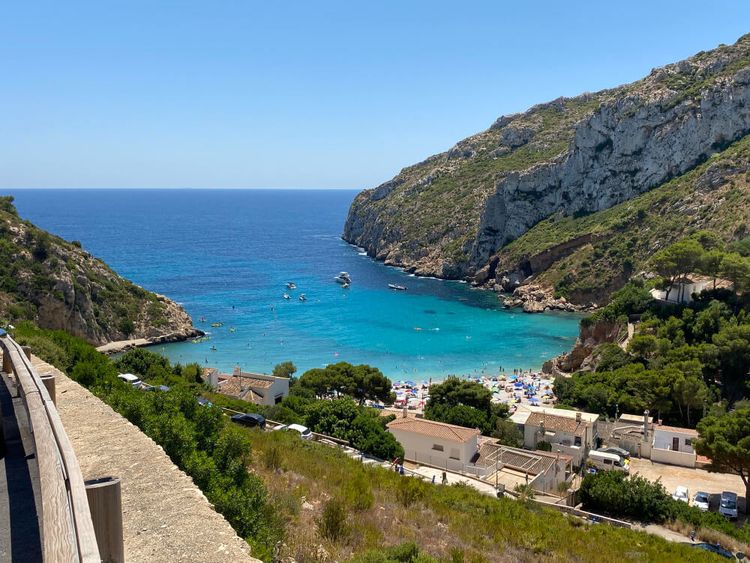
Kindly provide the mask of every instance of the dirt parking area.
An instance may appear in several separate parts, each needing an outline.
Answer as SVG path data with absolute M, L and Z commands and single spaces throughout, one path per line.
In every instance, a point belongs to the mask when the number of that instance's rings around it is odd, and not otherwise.
M 631 475 L 638 474 L 650 480 L 655 481 L 660 478 L 662 483 L 670 494 L 674 492 L 677 486 L 681 485 L 688 488 L 691 498 L 696 492 L 701 491 L 711 494 L 711 510 L 718 509 L 719 498 L 722 491 L 733 491 L 740 497 L 739 502 L 740 511 L 745 509 L 745 487 L 740 477 L 736 475 L 709 472 L 702 469 L 693 469 L 665 464 L 655 463 L 647 459 L 641 459 L 631 458 Z

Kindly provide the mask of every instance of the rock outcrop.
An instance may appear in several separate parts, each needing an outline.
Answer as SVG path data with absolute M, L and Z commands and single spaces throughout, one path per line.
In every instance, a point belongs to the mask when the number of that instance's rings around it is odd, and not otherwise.
M 504 307 L 509 308 L 521 307 L 524 312 L 531 313 L 550 311 L 554 310 L 572 312 L 596 309 L 596 304 L 591 304 L 584 306 L 571 303 L 564 297 L 555 297 L 553 289 L 533 284 L 519 286 L 515 289 L 510 297 L 503 298 L 503 303 Z
M 203 333 L 193 327 L 190 317 L 182 307 L 164 296 L 150 292 L 122 278 L 100 260 L 93 257 L 76 243 L 72 243 L 50 234 L 19 218 L 10 198 L 0 198 L 0 318 L 8 322 L 31 320 L 43 328 L 64 330 L 97 346 L 112 341 L 143 338 L 154 342 L 182 340 Z
M 535 106 L 525 113 L 501 118 L 490 129 L 458 143 L 453 149 L 404 170 L 390 182 L 358 194 L 352 205 L 344 228 L 343 239 L 364 248 L 370 256 L 420 274 L 451 278 L 469 278 L 484 269 L 498 250 L 553 214 L 575 216 L 596 212 L 629 200 L 695 167 L 713 154 L 750 133 L 750 36 L 743 36 L 735 45 L 725 46 L 655 70 L 641 81 L 610 90 Z
M 592 363 L 594 359 L 593 354 L 594 350 L 598 345 L 606 343 L 616 343 L 624 339 L 627 335 L 627 325 L 616 322 L 601 321 L 590 324 L 582 322 L 578 338 L 572 350 L 545 363 L 542 370 L 546 373 L 556 375 L 567 375 L 579 371 L 585 371 L 593 369 Z

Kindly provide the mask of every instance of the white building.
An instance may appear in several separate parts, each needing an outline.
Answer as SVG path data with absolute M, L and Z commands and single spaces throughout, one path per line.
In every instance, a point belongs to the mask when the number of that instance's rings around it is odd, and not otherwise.
M 387 428 L 402 446 L 405 452 L 405 459 L 456 471 L 464 470 L 467 464 L 473 463 L 478 454 L 478 438 L 480 434 L 479 430 L 429 420 L 422 418 L 402 416 L 388 423 Z
M 595 447 L 598 434 L 597 423 L 600 415 L 585 412 L 560 409 L 537 408 L 529 407 L 526 411 L 517 411 L 511 418 L 522 430 L 525 448 L 535 450 L 540 442 L 547 442 L 551 444 L 553 453 L 561 453 L 571 456 L 574 465 L 580 466 L 587 455 L 589 450 Z
M 223 394 L 257 404 L 271 406 L 279 403 L 289 392 L 289 379 L 285 377 L 279 377 L 263 374 L 241 372 L 240 368 L 236 367 L 232 374 L 220 374 L 216 368 L 205 368 L 204 373 L 204 379 L 208 385 Z
M 686 304 L 693 301 L 693 295 L 698 295 L 705 290 L 710 290 L 714 288 L 730 288 L 733 286 L 730 281 L 721 279 L 715 279 L 710 277 L 694 274 L 688 274 L 690 275 L 677 279 L 669 291 L 669 295 L 667 297 L 667 291 L 655 288 L 650 290 L 650 294 L 654 299 L 670 303 L 682 303 Z
M 651 461 L 694 468 L 696 464 L 697 455 L 693 447 L 693 441 L 698 438 L 698 434 L 697 430 L 684 428 L 661 425 L 653 426 L 653 438 L 651 446 Z

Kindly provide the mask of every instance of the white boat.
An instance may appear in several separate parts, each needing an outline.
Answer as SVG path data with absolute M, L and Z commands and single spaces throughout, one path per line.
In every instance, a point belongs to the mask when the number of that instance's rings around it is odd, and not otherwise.
M 407 287 L 402 285 L 392 284 L 388 284 L 388 286 L 389 288 L 394 290 L 403 291 L 407 290 Z
M 290 300 L 290 295 L 286 293 L 284 293 L 283 296 L 283 298 L 288 300 L 289 298 Z
M 306 301 L 307 299 L 304 293 L 303 293 L 299 295 L 299 300 L 302 301 Z
M 351 286 L 350 285 L 349 283 L 343 283 L 342 286 L 342 288 L 347 289 Z
M 293 282 L 287 282 L 286 287 L 288 288 L 286 289 L 292 290 L 296 289 L 297 285 Z
M 351 278 L 347 272 L 342 271 L 334 279 L 337 283 L 344 284 L 350 284 L 352 283 Z

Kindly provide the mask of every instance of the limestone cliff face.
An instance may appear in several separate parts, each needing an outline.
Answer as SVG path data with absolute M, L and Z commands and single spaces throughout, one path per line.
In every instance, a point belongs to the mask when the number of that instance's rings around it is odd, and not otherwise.
M 615 89 L 537 106 L 523 114 L 500 118 L 490 129 L 463 141 L 453 149 L 402 171 L 396 178 L 374 189 L 363 191 L 353 202 L 344 229 L 343 239 L 365 248 L 371 256 L 422 274 L 453 278 L 475 275 L 499 249 L 554 213 L 565 216 L 597 212 L 635 197 L 695 167 L 712 154 L 750 133 L 750 35 L 732 44 L 653 71 L 641 81 Z
M 7 322 L 31 320 L 43 328 L 65 330 L 96 345 L 119 340 L 142 338 L 165 340 L 181 340 L 201 333 L 195 329 L 189 316 L 182 307 L 167 298 L 148 291 L 120 277 L 103 262 L 93 257 L 76 243 L 71 243 L 50 234 L 19 218 L 10 198 L 0 198 L 0 320 Z

